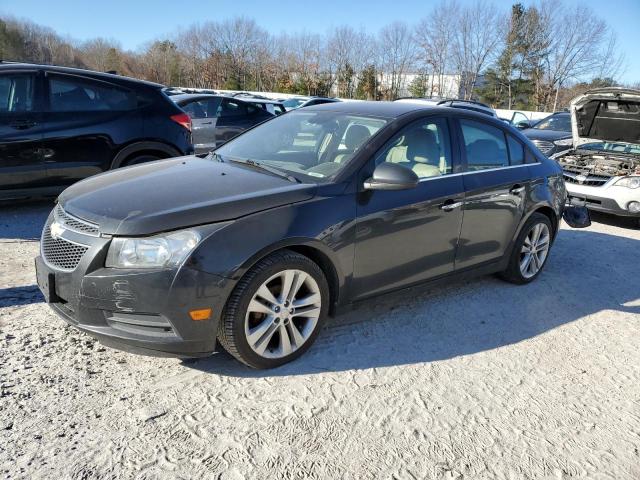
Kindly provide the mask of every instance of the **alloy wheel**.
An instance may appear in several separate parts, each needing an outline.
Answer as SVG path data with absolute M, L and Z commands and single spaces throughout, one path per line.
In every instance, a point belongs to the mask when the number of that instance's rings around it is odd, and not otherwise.
M 524 240 L 520 256 L 520 271 L 523 277 L 529 279 L 536 275 L 542 267 L 548 254 L 550 245 L 550 232 L 548 226 L 543 223 L 536 223 L 531 229 Z
M 321 295 L 319 285 L 312 276 L 301 270 L 288 269 L 273 275 L 258 288 L 249 303 L 245 318 L 245 334 L 248 344 L 255 353 L 266 358 L 283 358 L 298 350 L 314 332 L 321 312 Z

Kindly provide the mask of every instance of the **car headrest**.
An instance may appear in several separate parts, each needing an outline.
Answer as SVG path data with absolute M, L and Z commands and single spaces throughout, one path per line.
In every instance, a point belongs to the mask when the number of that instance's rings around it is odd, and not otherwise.
M 472 157 L 474 163 L 493 163 L 496 158 L 500 157 L 500 150 L 496 141 L 489 139 L 481 139 L 475 141 L 469 145 L 467 149 L 468 155 Z
M 350 150 L 354 151 L 358 148 L 370 137 L 369 129 L 362 125 L 354 124 L 349 127 L 346 132 L 345 137 L 345 146 Z
M 438 165 L 440 158 L 440 149 L 433 131 L 422 128 L 416 128 L 406 133 L 403 143 L 407 146 L 406 156 L 409 161 Z

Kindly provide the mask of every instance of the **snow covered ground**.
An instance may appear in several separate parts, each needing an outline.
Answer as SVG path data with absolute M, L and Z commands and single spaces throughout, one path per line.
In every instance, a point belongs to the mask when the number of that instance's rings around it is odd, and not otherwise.
M 248 370 L 224 353 L 199 361 L 148 358 L 109 350 L 68 326 L 47 309 L 35 285 L 33 267 L 40 229 L 51 205 L 42 203 L 0 208 L 0 478 L 59 479 L 245 478 L 548 479 L 640 479 L 640 286 L 638 282 L 640 231 L 627 222 L 599 215 L 589 230 L 562 229 L 543 276 L 530 286 L 516 287 L 491 277 L 377 301 L 332 321 L 306 356 L 283 368 L 265 372 Z

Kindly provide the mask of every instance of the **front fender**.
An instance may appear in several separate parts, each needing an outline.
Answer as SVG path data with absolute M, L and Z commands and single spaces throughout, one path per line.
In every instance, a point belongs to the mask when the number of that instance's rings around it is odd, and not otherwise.
M 317 197 L 305 202 L 291 204 L 257 213 L 238 219 L 207 237 L 192 255 L 189 262 L 190 266 L 208 273 L 235 280 L 239 279 L 258 261 L 276 250 L 289 247 L 305 247 L 314 249 L 324 255 L 331 263 L 336 273 L 339 286 L 344 286 L 346 280 L 352 276 L 355 233 L 355 195 L 349 194 L 329 197 Z

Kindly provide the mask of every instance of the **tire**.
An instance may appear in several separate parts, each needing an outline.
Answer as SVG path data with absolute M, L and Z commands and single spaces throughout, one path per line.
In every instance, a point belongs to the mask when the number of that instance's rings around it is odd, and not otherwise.
M 218 330 L 218 340 L 225 350 L 247 366 L 258 369 L 274 368 L 294 360 L 308 350 L 318 335 L 327 316 L 330 298 L 328 283 L 320 267 L 307 257 L 289 250 L 282 250 L 262 259 L 246 273 L 238 283 L 227 301 Z M 283 294 L 283 287 L 289 292 L 290 303 Z M 292 286 L 288 290 L 286 284 Z
M 162 157 L 152 154 L 141 154 L 139 155 L 135 155 L 129 159 L 128 159 L 122 163 L 121 167 L 136 165 L 152 161 L 158 160 Z
M 516 284 L 524 284 L 529 283 L 536 279 L 542 271 L 549 256 L 552 239 L 553 229 L 550 220 L 546 215 L 537 212 L 532 214 L 523 227 L 514 244 L 507 268 L 499 275 L 506 281 Z M 542 250 L 537 250 L 537 247 L 532 249 L 532 239 L 531 235 L 535 228 L 539 228 L 541 233 L 539 237 L 540 245 L 544 242 L 544 237 L 546 234 L 546 250 L 543 258 L 540 258 Z M 527 264 L 527 254 L 524 250 L 536 250 L 536 253 L 529 253 L 529 263 Z M 533 271 L 533 269 L 537 264 L 538 268 Z

